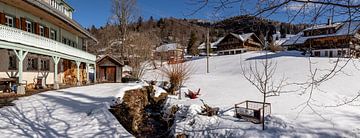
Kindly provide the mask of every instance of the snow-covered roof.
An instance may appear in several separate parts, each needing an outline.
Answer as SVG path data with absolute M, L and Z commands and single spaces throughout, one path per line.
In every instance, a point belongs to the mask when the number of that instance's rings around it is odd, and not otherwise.
M 274 45 L 279 46 L 280 46 L 290 38 L 279 38 L 279 39 L 274 41 Z
M 329 24 L 331 25 L 327 24 L 315 25 L 311 27 L 304 29 L 303 31 L 315 30 L 319 29 L 330 28 L 336 27 L 334 28 L 339 27 L 343 24 L 341 23 L 335 23 L 333 24 Z
M 223 40 L 224 37 L 222 37 L 220 38 L 216 41 L 210 44 L 210 48 L 217 48 L 217 44 L 222 40 Z M 206 43 L 201 43 L 199 47 L 197 48 L 200 49 L 206 49 L 205 44 Z
M 165 52 L 179 49 L 180 47 L 181 49 L 181 45 L 177 43 L 171 43 L 169 44 L 165 44 L 158 47 L 157 47 L 155 51 L 158 52 Z
M 319 35 L 313 36 L 309 36 L 305 37 L 303 31 L 298 33 L 296 36 L 290 38 L 290 39 L 283 43 L 283 45 L 296 45 L 305 43 L 308 39 L 320 38 L 327 37 L 341 36 L 354 35 L 360 28 L 360 21 L 353 21 L 351 22 L 341 23 L 341 25 L 339 29 L 335 31 L 337 32 L 333 34 Z M 338 22 L 337 24 L 339 24 Z M 305 30 L 307 30 L 306 28 Z
M 230 33 L 230 34 L 243 41 L 245 41 L 251 37 L 254 33 L 239 34 L 238 34 Z
M 118 60 L 114 57 L 110 55 L 99 55 L 96 60 L 96 63 L 99 63 L 100 62 L 107 57 L 111 59 L 114 63 L 119 65 L 122 66 L 124 65 L 124 63 Z

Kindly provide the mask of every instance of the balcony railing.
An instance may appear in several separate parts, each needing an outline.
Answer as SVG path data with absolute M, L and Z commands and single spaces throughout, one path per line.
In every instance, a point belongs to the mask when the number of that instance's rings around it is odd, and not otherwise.
M 87 60 L 94 61 L 96 60 L 96 56 L 94 55 L 79 49 L 69 46 L 57 41 L 44 37 L 34 34 L 18 29 L 10 27 L 4 25 L 0 25 L 0 39 L 3 40 L 11 42 L 18 43 L 38 48 L 45 49 L 51 51 L 53 51 L 72 56 L 85 59 Z

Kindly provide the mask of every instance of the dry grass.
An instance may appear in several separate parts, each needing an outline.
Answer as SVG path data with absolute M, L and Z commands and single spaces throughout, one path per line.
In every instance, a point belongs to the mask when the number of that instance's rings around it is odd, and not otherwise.
M 161 72 L 163 76 L 167 78 L 170 82 L 171 86 L 168 91 L 171 94 L 175 94 L 175 90 L 176 92 L 186 81 L 190 79 L 190 77 L 193 72 L 193 66 L 188 63 L 180 63 L 178 64 L 170 64 L 160 69 Z

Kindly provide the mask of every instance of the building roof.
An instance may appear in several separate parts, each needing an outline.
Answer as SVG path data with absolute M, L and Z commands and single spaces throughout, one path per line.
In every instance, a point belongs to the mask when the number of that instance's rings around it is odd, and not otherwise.
M 318 29 L 333 28 L 339 27 L 343 24 L 341 23 L 336 23 L 332 24 L 329 24 L 331 25 L 327 24 L 315 25 L 311 27 L 304 29 L 303 31 L 317 30 Z
M 96 61 L 96 63 L 98 63 L 107 58 L 108 58 L 116 64 L 120 66 L 124 66 L 124 63 L 118 60 L 112 56 L 110 55 L 99 55 Z
M 231 33 L 230 34 L 243 41 L 244 42 L 248 39 L 253 35 L 255 34 L 253 33 L 239 34 Z
M 177 43 L 171 43 L 169 44 L 165 44 L 158 47 L 157 47 L 155 51 L 158 52 L 162 52 L 173 51 L 181 48 L 181 45 Z
M 360 21 L 353 21 L 351 22 L 339 23 L 335 23 L 338 25 L 340 24 L 339 28 L 335 33 L 331 34 L 322 35 L 310 36 L 305 37 L 303 32 L 309 29 L 306 29 L 294 36 L 290 38 L 290 39 L 283 43 L 284 46 L 293 45 L 297 45 L 305 43 L 308 39 L 320 38 L 327 37 L 343 36 L 354 35 L 360 28 Z M 327 25 L 324 25 L 324 26 L 320 28 L 323 28 Z
M 35 6 L 49 13 L 72 26 L 74 28 L 85 35 L 86 36 L 95 41 L 98 42 L 98 40 L 89 32 L 78 23 L 74 20 L 66 16 L 58 10 L 54 8 L 50 5 L 47 3 L 43 1 L 37 0 L 24 0 L 30 4 Z
M 223 40 L 225 38 L 223 37 L 220 38 L 216 41 L 210 44 L 210 48 L 217 48 L 217 44 Z M 206 49 L 205 44 L 206 43 L 201 43 L 198 48 L 199 49 Z

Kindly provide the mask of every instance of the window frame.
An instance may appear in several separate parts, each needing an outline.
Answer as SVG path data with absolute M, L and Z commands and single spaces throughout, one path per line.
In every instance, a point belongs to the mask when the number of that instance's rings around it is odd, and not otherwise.
M 7 15 L 6 13 L 5 18 L 5 25 L 11 27 L 15 27 L 14 17 L 10 15 Z M 11 24 L 11 26 L 8 22 L 10 18 L 12 22 Z
M 18 68 L 17 62 L 18 62 L 16 55 L 12 54 L 9 54 L 9 64 L 8 69 L 11 70 L 17 70 Z
M 48 59 L 40 59 L 40 70 L 43 71 L 50 71 L 50 60 Z
M 34 31 L 33 27 L 34 29 L 33 24 L 33 22 L 29 20 L 26 20 L 25 22 L 26 26 L 24 27 L 26 27 L 26 31 L 30 33 L 33 33 Z
M 57 31 L 54 29 L 50 29 L 50 34 L 49 32 L 50 38 L 51 39 L 57 41 Z
M 28 64 L 27 62 L 27 70 L 30 71 L 37 71 L 38 69 L 38 57 L 29 57 L 27 60 Z
M 45 26 L 40 24 L 39 25 L 39 35 L 45 37 Z

